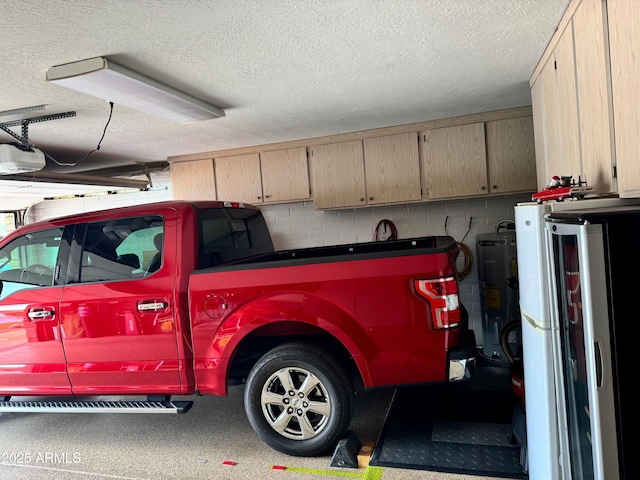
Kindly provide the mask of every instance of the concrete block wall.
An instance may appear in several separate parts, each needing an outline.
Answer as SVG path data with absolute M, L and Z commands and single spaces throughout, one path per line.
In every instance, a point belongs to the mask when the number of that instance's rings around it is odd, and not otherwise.
M 482 319 L 477 272 L 475 236 L 484 233 L 495 233 L 499 223 L 505 220 L 514 220 L 514 205 L 531 199 L 528 194 L 480 199 L 467 199 L 354 209 L 315 211 L 312 202 L 305 202 L 265 206 L 261 207 L 277 250 L 301 248 L 373 241 L 376 224 L 383 219 L 391 220 L 397 228 L 399 238 L 407 238 L 434 235 L 449 235 L 469 248 L 472 255 L 472 266 L 469 274 L 461 283 L 461 301 L 469 311 L 470 324 L 476 333 L 478 344 L 482 345 Z M 43 201 L 32 207 L 26 218 L 31 221 L 71 214 L 137 204 L 168 200 L 172 198 L 169 172 L 152 175 L 154 189 L 150 191 Z M 461 253 L 458 259 L 458 271 L 464 267 L 465 256 Z

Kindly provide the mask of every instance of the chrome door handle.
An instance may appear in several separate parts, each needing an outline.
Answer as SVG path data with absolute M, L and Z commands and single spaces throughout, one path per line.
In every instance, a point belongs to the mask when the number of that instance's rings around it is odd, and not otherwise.
M 37 307 L 29 310 L 27 315 L 30 320 L 34 322 L 50 320 L 54 318 L 55 313 L 55 309 L 52 307 Z
M 167 301 L 161 300 L 154 300 L 156 301 L 144 302 L 138 303 L 137 307 L 138 311 L 156 311 L 166 309 L 168 305 Z

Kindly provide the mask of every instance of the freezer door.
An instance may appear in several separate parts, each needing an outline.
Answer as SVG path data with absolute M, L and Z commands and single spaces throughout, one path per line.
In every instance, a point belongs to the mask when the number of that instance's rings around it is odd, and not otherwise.
M 615 415 L 609 334 L 608 293 L 605 270 L 604 244 L 601 225 L 572 225 L 547 223 L 553 263 L 553 283 L 555 294 L 552 298 L 552 325 L 557 387 L 559 400 L 558 411 L 561 459 L 564 478 L 598 479 L 607 480 L 619 478 L 615 423 Z
M 529 478 L 533 480 L 559 480 L 560 474 L 557 422 L 557 406 L 553 365 L 553 355 L 551 339 L 551 317 L 549 297 L 550 296 L 547 247 L 546 243 L 544 214 L 549 211 L 548 204 L 526 203 L 515 207 L 517 243 L 518 280 L 519 284 L 525 388 L 526 419 Z

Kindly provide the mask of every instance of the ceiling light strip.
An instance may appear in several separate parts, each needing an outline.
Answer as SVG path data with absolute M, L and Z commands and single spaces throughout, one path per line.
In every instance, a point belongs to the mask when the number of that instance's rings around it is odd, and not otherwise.
M 51 67 L 46 74 L 47 81 L 127 107 L 182 123 L 212 119 L 225 116 L 225 112 L 221 109 L 116 63 L 103 57 L 98 57 Z

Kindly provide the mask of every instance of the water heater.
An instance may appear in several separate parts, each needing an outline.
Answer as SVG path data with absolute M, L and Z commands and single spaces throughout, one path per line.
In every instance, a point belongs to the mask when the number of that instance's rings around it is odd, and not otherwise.
M 482 356 L 498 363 L 508 364 L 508 360 L 501 346 L 500 335 L 505 325 L 511 321 L 520 319 L 517 273 L 517 263 L 516 234 L 514 230 L 508 230 L 492 234 L 481 234 L 476 237 L 476 248 L 478 275 L 482 313 L 482 347 L 480 351 Z

